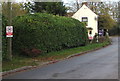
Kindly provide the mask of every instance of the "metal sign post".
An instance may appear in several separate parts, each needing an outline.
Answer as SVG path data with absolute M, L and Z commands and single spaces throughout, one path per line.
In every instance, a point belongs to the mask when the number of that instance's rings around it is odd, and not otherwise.
M 7 47 L 8 58 L 9 60 L 12 60 L 12 38 L 11 38 L 12 36 L 10 35 L 10 33 L 12 29 L 11 29 L 12 19 L 11 19 L 11 16 L 12 14 L 11 14 L 11 2 L 10 1 L 8 2 L 8 14 L 9 14 L 9 18 L 8 18 L 8 25 L 10 26 L 6 28 L 7 29 L 8 28 L 8 30 L 6 31 L 6 34 L 9 34 L 7 35 L 8 36 L 8 42 L 7 42 L 8 44 L 7 44 L 8 46 Z M 11 37 L 10 36 L 11 36 Z

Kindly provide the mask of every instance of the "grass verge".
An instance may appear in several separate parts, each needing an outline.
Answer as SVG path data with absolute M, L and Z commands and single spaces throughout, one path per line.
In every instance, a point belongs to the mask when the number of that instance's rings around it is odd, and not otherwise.
M 105 43 L 100 43 L 90 44 L 86 46 L 79 47 L 67 49 L 59 51 L 53 52 L 48 53 L 40 55 L 39 57 L 33 58 L 29 58 L 17 56 L 13 57 L 13 60 L 11 61 L 3 61 L 2 64 L 2 71 L 4 71 L 2 72 L 11 70 L 25 66 L 31 66 L 40 65 L 40 64 L 45 62 L 50 61 L 61 59 L 73 54 L 84 52 L 90 50 L 92 50 L 98 48 L 103 47 L 109 44 L 108 42 L 103 42 Z

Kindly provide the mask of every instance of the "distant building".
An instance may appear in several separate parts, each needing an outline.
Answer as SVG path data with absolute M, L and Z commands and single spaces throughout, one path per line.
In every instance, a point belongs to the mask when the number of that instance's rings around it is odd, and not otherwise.
M 87 7 L 87 3 L 84 3 L 80 9 L 74 14 L 73 14 L 72 18 L 74 18 L 80 21 L 81 22 L 85 22 L 86 24 L 86 28 L 88 29 L 88 33 L 89 39 L 91 39 L 92 40 L 96 32 L 97 34 L 98 32 L 98 15 L 97 15 L 91 10 Z

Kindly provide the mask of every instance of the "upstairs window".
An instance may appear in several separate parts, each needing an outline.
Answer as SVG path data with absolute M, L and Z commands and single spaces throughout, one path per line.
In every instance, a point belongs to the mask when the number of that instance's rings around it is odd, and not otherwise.
M 86 26 L 88 26 L 88 17 L 82 17 L 82 22 L 85 22 Z
M 86 17 L 82 17 L 82 22 L 88 22 L 88 18 Z

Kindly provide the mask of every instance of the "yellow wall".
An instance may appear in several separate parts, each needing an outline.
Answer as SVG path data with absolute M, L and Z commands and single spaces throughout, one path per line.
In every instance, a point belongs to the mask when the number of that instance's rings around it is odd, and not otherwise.
M 98 21 L 94 19 L 96 18 L 94 17 L 98 18 L 98 15 L 97 15 L 92 11 L 85 5 L 84 5 L 71 17 L 74 18 L 80 21 L 81 23 L 82 21 L 82 17 L 88 17 L 88 26 L 86 26 L 87 28 L 90 27 L 93 29 L 92 32 L 92 37 L 94 37 L 95 33 L 98 33 Z M 90 36 L 89 33 L 88 36 Z

